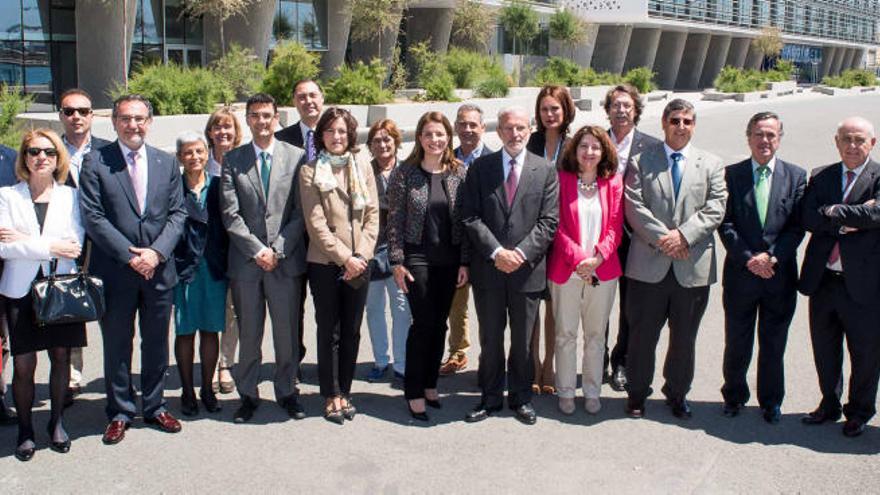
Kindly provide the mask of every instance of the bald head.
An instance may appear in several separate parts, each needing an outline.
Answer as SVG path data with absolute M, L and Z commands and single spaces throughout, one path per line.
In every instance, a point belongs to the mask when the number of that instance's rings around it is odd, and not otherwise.
M 855 169 L 864 164 L 868 159 L 871 151 L 876 143 L 875 133 L 873 124 L 862 117 L 854 116 L 843 120 L 838 126 L 835 138 L 835 142 L 844 165 L 849 169 Z

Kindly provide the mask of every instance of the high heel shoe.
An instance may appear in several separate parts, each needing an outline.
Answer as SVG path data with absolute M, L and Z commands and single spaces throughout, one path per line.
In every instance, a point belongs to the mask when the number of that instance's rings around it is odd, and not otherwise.
M 426 422 L 429 421 L 429 418 L 426 412 L 427 411 L 417 412 L 413 410 L 409 400 L 406 400 L 408 409 L 413 419 Z
M 425 398 L 425 401 L 426 405 L 435 409 L 442 409 L 442 404 L 439 399 L 429 399 Z
M 357 409 L 353 405 L 350 399 L 346 397 L 342 399 L 342 404 L 341 411 L 345 419 L 349 421 L 353 420 L 357 413 Z
M 50 422 L 47 428 L 47 432 L 50 438 L 50 449 L 58 453 L 64 454 L 69 452 L 71 447 L 71 442 L 69 437 L 64 428 L 56 423 Z M 64 440 L 59 442 L 54 439 L 56 427 L 60 427 L 63 434 Z
M 342 410 L 338 409 L 331 403 L 325 406 L 324 415 L 324 419 L 328 421 L 336 424 L 343 425 L 345 418 Z
M 206 411 L 210 413 L 215 413 L 221 411 L 222 409 L 215 394 L 211 390 L 207 389 L 203 389 L 200 393 L 200 397 L 201 401 L 204 406 Z
M 33 429 L 23 431 L 19 431 L 17 446 L 14 453 L 15 457 L 20 461 L 25 462 L 29 461 L 33 458 L 35 451 L 35 446 Z
M 182 396 L 181 399 L 181 414 L 188 417 L 196 416 L 199 412 L 198 403 L 193 395 L 193 397 Z

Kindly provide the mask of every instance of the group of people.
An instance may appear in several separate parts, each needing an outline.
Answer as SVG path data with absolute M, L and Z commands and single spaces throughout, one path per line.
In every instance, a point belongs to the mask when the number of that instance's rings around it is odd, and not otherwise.
M 566 88 L 548 85 L 539 92 L 534 111 L 510 107 L 497 114 L 498 152 L 486 148 L 484 111 L 471 103 L 460 106 L 453 124 L 442 112 L 426 112 L 418 121 L 412 153 L 399 161 L 402 131 L 387 118 L 371 126 L 364 152 L 357 145 L 358 123 L 347 109 L 325 107 L 318 83 L 304 79 L 291 90 L 301 121 L 280 130 L 277 104 L 269 94 L 255 94 L 246 102 L 245 119 L 253 140 L 242 145 L 242 128 L 230 107 L 212 113 L 203 133 L 186 132 L 176 140 L 176 158 L 146 144 L 153 113 L 150 101 L 134 93 L 115 100 L 112 113 L 116 142 L 91 137 L 92 99 L 81 89 L 68 90 L 60 99 L 63 137 L 46 128 L 27 131 L 18 150 L 0 150 L 0 286 L 5 340 L 13 357 L 13 397 L 18 418 L 0 400 L 0 421 L 19 424 L 16 458 L 29 461 L 36 449 L 32 412 L 37 351 L 47 350 L 50 361 L 50 448 L 61 453 L 71 449 L 62 414 L 80 387 L 71 370 L 81 372 L 81 348 L 87 344 L 84 324 L 36 325 L 29 285 L 50 273 L 50 260 L 58 260 L 59 273 L 85 269 L 104 281 L 107 310 L 99 323 L 103 340 L 107 424 L 103 443 L 119 443 L 138 413 L 130 368 L 135 329 L 141 342 L 141 411 L 144 421 L 172 434 L 182 429 L 164 400 L 170 318 L 175 320 L 174 350 L 182 387 L 180 413 L 188 416 L 221 410 L 216 394 L 238 390 L 241 400 L 233 422 L 250 422 L 258 407 L 266 308 L 273 332 L 275 401 L 294 419 L 305 418 L 297 385 L 305 349 L 304 318 L 307 289 L 314 303 L 318 369 L 324 419 L 342 425 L 358 414 L 351 393 L 365 309 L 375 363 L 367 378 L 379 381 L 390 369 L 403 384 L 409 412 L 415 420 L 429 421 L 427 408 L 442 408 L 437 379 L 467 367 L 469 292 L 473 294 L 478 321 L 480 402 L 464 417 L 467 422 L 483 421 L 507 404 L 523 424 L 536 423 L 533 394 L 556 394 L 563 415 L 576 412 L 579 325 L 583 333 L 582 386 L 585 412 L 599 413 L 602 382 L 627 393 L 626 415 L 643 418 L 654 375 L 656 348 L 663 326 L 670 328 L 662 391 L 673 415 L 686 420 L 692 413 L 686 397 L 693 381 L 696 338 L 716 274 L 715 231 L 727 249 L 723 272 L 725 323 L 723 414 L 736 417 L 750 398 L 746 375 L 758 334 L 758 402 L 767 423 L 779 422 L 784 394 L 783 356 L 798 289 L 810 297 L 810 331 L 823 401 L 802 421 L 817 425 L 846 415 L 843 434 L 858 436 L 874 413 L 880 362 L 880 337 L 875 329 L 880 276 L 880 166 L 868 156 L 876 141 L 872 124 L 856 116 L 842 121 L 834 138 L 842 161 L 817 169 L 808 184 L 806 171 L 775 156 L 784 132 L 781 117 L 769 111 L 752 116 L 745 131 L 751 157 L 730 166 L 691 143 L 697 121 L 693 104 L 676 98 L 662 112 L 663 140 L 636 130 L 644 107 L 637 89 L 625 84 L 611 88 L 603 102 L 611 128 L 589 125 L 572 130 L 576 108 Z M 841 406 L 843 337 L 852 362 L 847 405 Z M 615 345 L 608 340 L 612 306 L 619 292 L 620 312 Z M 812 233 L 799 276 L 796 252 L 807 231 Z M 201 365 L 198 397 L 193 377 L 196 333 Z M 442 360 L 449 327 L 449 356 Z M 389 356 L 388 307 L 392 320 Z

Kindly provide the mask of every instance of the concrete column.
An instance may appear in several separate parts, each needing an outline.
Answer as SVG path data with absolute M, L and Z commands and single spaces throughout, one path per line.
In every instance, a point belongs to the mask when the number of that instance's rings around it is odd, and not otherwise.
M 79 87 L 91 93 L 94 107 L 109 107 L 112 102 L 106 92 L 117 84 L 125 84 L 127 80 L 136 13 L 136 0 L 126 0 L 122 2 L 107 2 L 103 0 L 79 0 L 76 5 L 75 14 L 77 53 L 77 73 Z M 107 29 L 95 29 L 98 25 Z
M 633 25 L 603 25 L 599 28 L 596 40 L 591 65 L 593 69 L 599 72 L 606 71 L 615 74 L 619 74 L 622 72 L 631 36 L 633 29 Z
M 704 88 L 713 86 L 714 81 L 726 62 L 729 51 L 731 45 L 732 37 L 728 35 L 712 35 L 709 45 L 698 87 Z
M 367 63 L 376 58 L 380 58 L 385 66 L 390 66 L 390 62 L 393 49 L 396 43 L 400 25 L 403 15 L 402 2 L 397 5 L 397 10 L 394 14 L 396 17 L 396 21 L 391 28 L 385 30 L 380 34 L 376 31 L 377 34 L 371 39 L 364 41 L 351 39 L 351 54 L 353 59 Z M 352 19 L 352 24 L 356 23 L 357 19 Z
M 673 89 L 675 85 L 688 36 L 688 32 L 670 31 L 664 31 L 661 36 L 653 69 L 657 74 L 655 79 L 660 89 Z
M 337 68 L 345 62 L 345 55 L 348 43 L 351 23 L 351 0 L 327 0 L 327 7 L 328 31 L 327 35 L 328 49 L 321 57 L 321 78 L 328 78 L 335 77 L 338 73 Z
M 550 57 L 556 56 L 570 59 L 584 67 L 590 67 L 595 49 L 599 25 L 592 23 L 588 23 L 584 28 L 586 32 L 584 41 L 580 44 L 574 47 L 564 45 L 555 39 L 550 39 L 549 50 Z
M 750 69 L 759 70 L 763 61 L 764 56 L 760 51 L 756 49 L 750 44 L 747 56 L 743 68 L 746 69 Z
M 843 59 L 840 69 L 841 73 L 842 72 L 851 68 L 852 66 L 852 62 L 856 55 L 857 49 L 853 48 L 846 49 L 846 55 Z
M 724 65 L 739 68 L 743 68 L 747 57 L 751 40 L 750 38 L 736 37 L 738 38 L 732 38 L 725 63 Z
M 439 53 L 445 53 L 448 49 L 454 16 L 455 8 L 409 8 L 406 13 L 406 31 L 409 44 L 424 41 L 428 41 L 433 51 Z
M 698 89 L 703 68 L 706 58 L 710 43 L 711 35 L 707 33 L 689 33 L 688 35 L 680 65 L 675 88 L 688 89 Z
M 834 46 L 824 46 L 822 49 L 822 58 L 819 73 L 819 78 L 820 80 L 826 76 L 830 75 L 833 64 L 839 48 Z
M 243 15 L 232 16 L 224 22 L 224 43 L 227 49 L 234 43 L 252 49 L 259 60 L 267 61 L 274 17 L 276 12 L 276 5 L 275 0 L 260 0 L 249 6 L 248 11 Z M 220 54 L 219 20 L 212 16 L 207 16 L 205 24 L 205 42 L 208 48 L 209 61 Z
M 861 69 L 865 67 L 865 60 L 866 49 L 855 49 L 854 56 L 849 68 L 856 69 Z
M 848 53 L 848 49 L 843 47 L 838 47 L 833 63 L 830 70 L 830 75 L 838 75 L 841 71 L 841 67 L 843 66 L 843 62 L 846 57 Z
M 653 68 L 662 32 L 660 28 L 634 28 L 632 32 L 623 70 L 623 73 L 635 68 L 644 67 Z

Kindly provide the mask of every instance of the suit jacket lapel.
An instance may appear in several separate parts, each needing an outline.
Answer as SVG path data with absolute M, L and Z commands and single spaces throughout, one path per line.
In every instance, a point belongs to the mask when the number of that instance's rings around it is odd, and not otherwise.
M 264 206 L 266 205 L 266 197 L 263 190 L 263 186 L 257 169 L 260 166 L 258 157 L 252 146 L 249 153 L 245 154 L 250 158 L 249 163 L 249 168 L 247 172 L 247 175 L 251 182 L 258 196 L 261 200 Z
M 490 176 L 490 180 L 489 184 L 497 184 L 497 186 L 494 190 L 494 194 L 498 197 L 499 203 L 501 204 L 505 214 L 509 214 L 510 210 L 507 200 L 505 188 L 503 152 L 498 151 L 498 160 L 495 167 L 489 171 Z
M 128 173 L 127 163 L 118 144 L 108 148 L 108 152 L 111 154 L 109 158 L 110 164 L 114 169 L 114 174 L 125 194 L 132 208 L 136 215 L 140 216 L 140 210 L 136 195 L 134 191 L 129 172 Z
M 153 149 L 145 146 L 145 153 L 147 157 L 147 192 L 145 202 L 145 207 L 148 208 L 156 202 L 159 188 L 159 179 L 163 172 L 163 165 L 159 156 Z
M 876 166 L 873 161 L 869 160 L 861 174 L 856 179 L 849 194 L 844 203 L 851 204 L 861 203 L 863 195 L 869 190 L 872 183 L 873 183 Z
M 272 161 L 272 166 L 270 171 L 269 192 L 269 198 L 275 198 L 277 194 L 282 198 L 286 198 L 290 191 L 292 184 L 292 180 L 289 176 L 292 171 L 292 167 L 288 167 L 288 156 L 283 146 L 279 146 L 276 144 Z
M 517 186 L 512 206 L 516 206 L 533 186 L 537 179 L 537 171 L 538 165 L 528 159 L 528 155 L 527 155 L 524 162 Z
M 768 200 L 768 207 L 764 227 L 765 232 L 769 230 L 771 226 L 775 225 L 777 218 L 777 211 L 781 201 L 787 192 L 785 190 L 788 183 L 788 176 L 785 163 L 777 158 L 772 175 L 771 184 L 771 188 Z
M 675 210 L 674 219 L 685 220 L 679 217 L 681 216 L 684 200 L 688 192 L 690 185 L 694 183 L 702 177 L 701 171 L 703 158 L 701 154 L 697 153 L 691 153 L 691 157 L 686 159 L 679 189 L 679 193 L 675 203 Z M 666 174 L 670 179 L 671 183 L 671 174 Z

